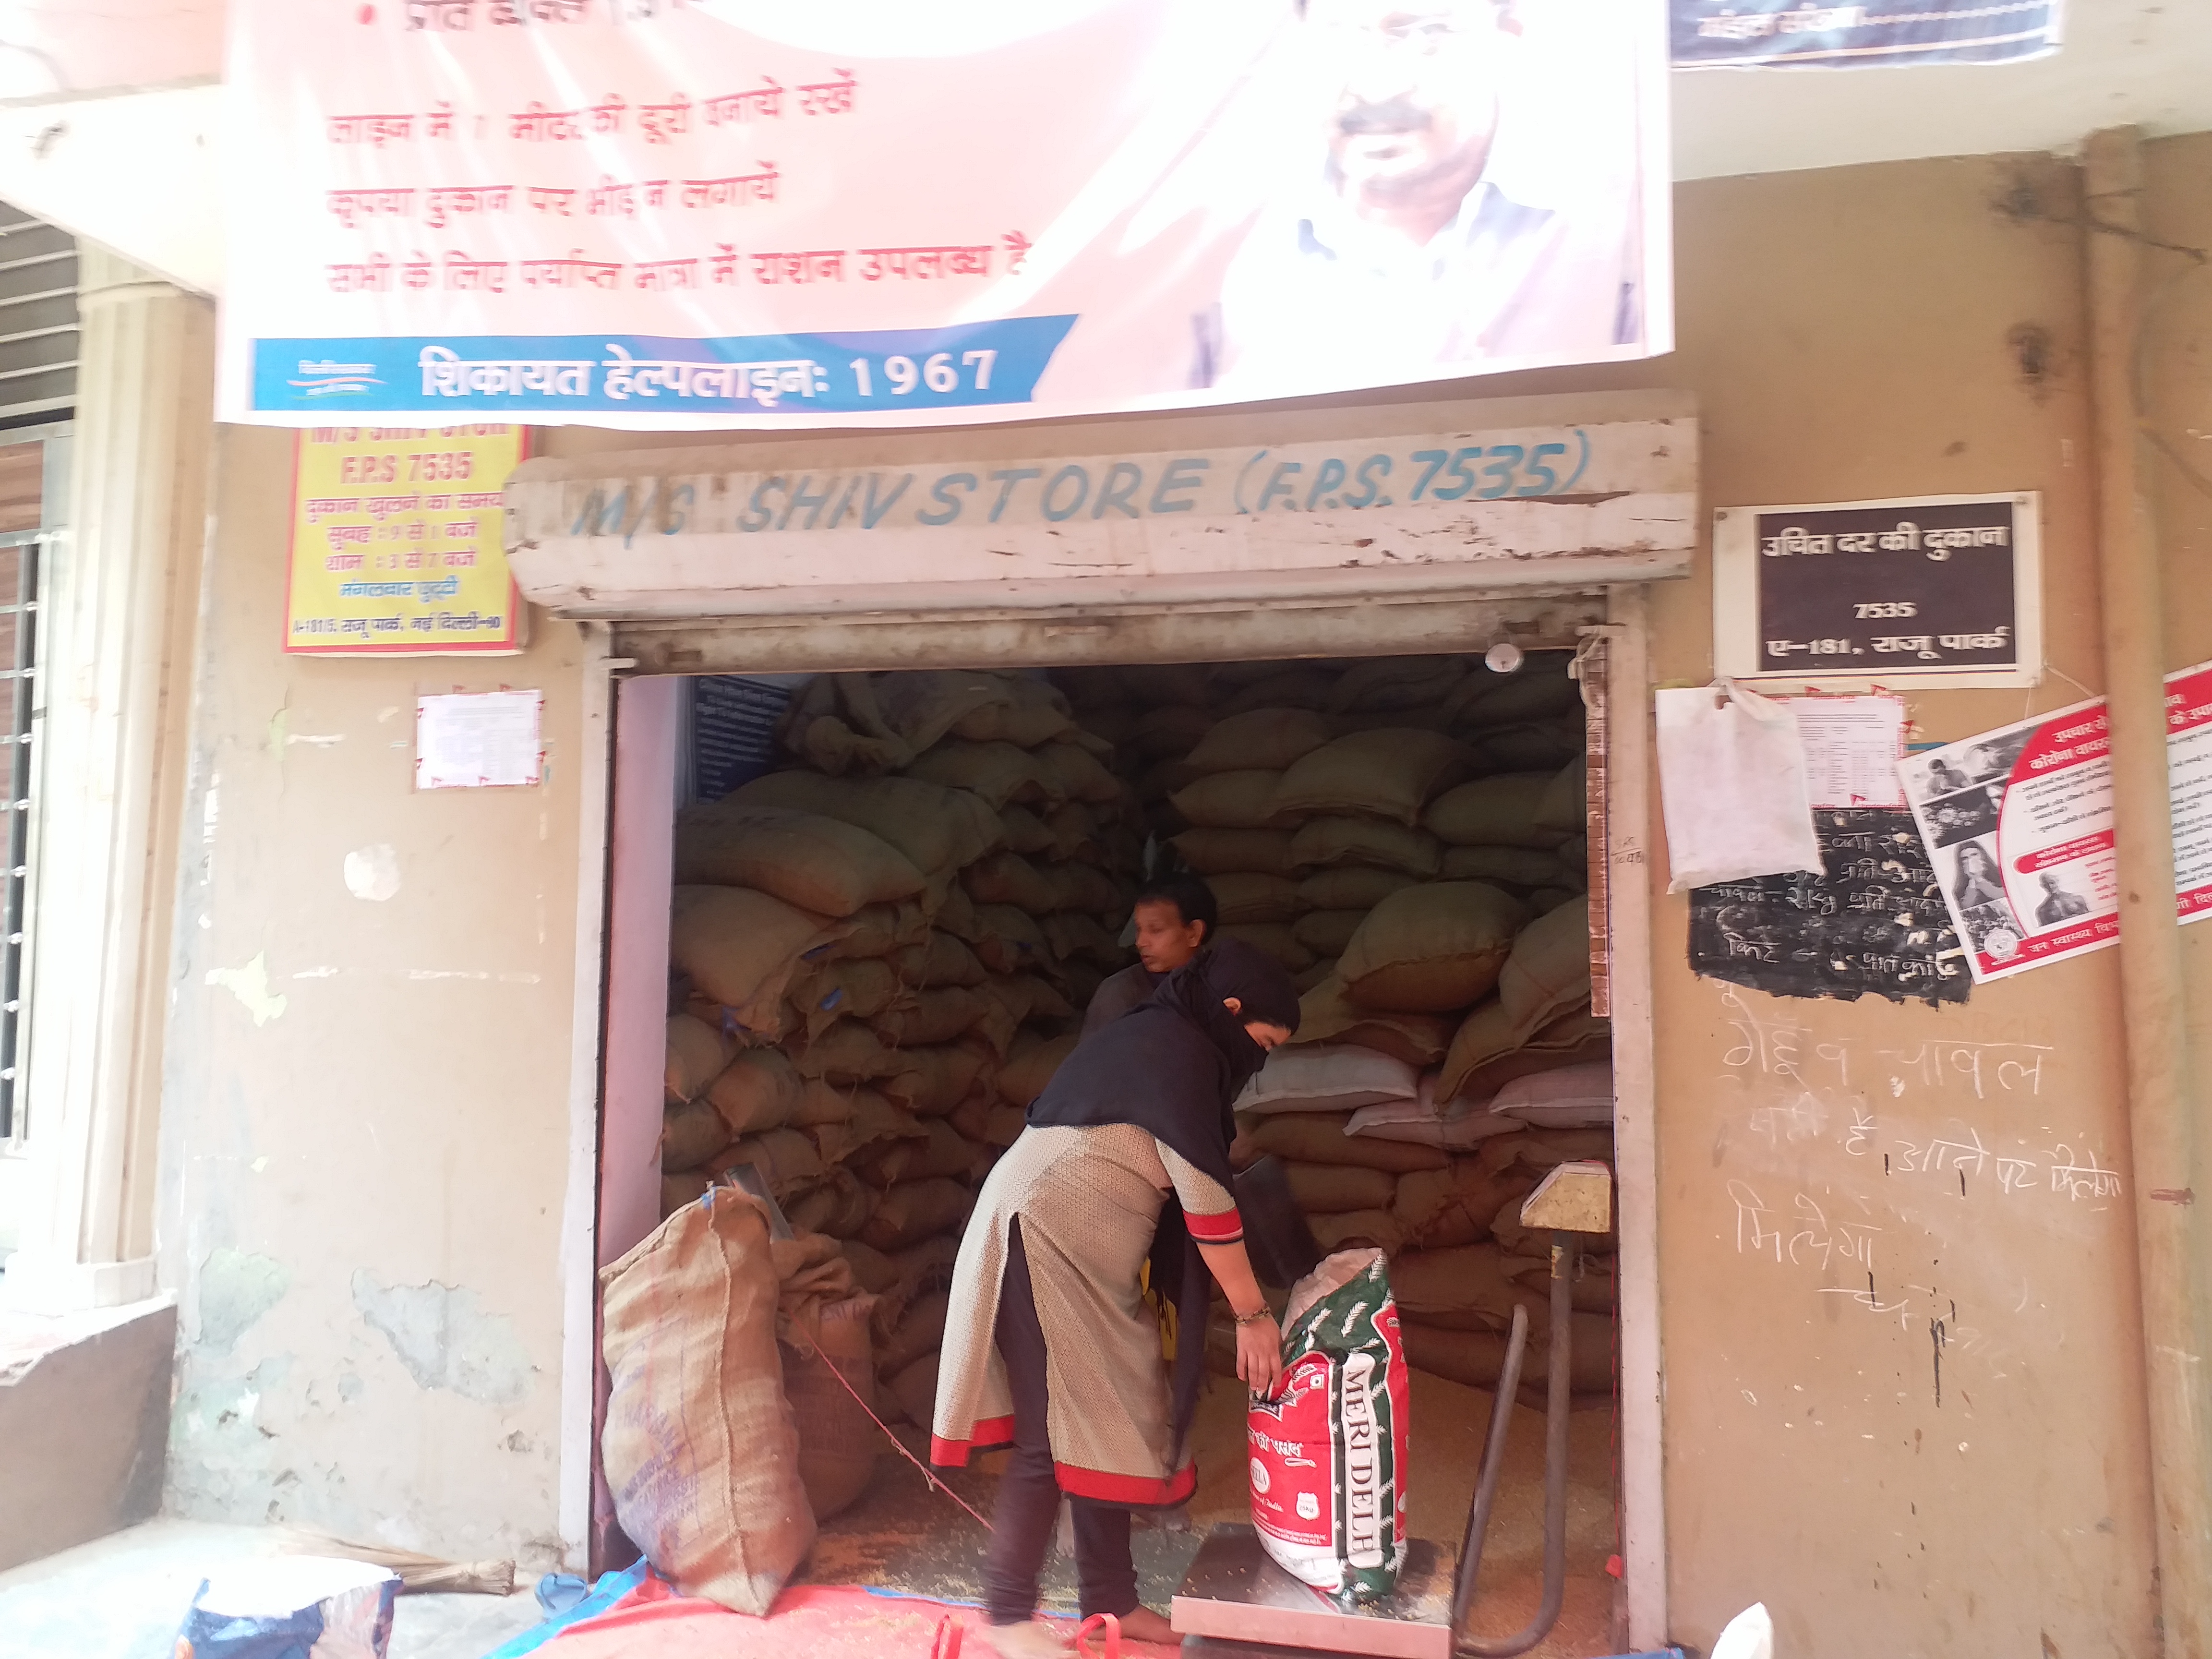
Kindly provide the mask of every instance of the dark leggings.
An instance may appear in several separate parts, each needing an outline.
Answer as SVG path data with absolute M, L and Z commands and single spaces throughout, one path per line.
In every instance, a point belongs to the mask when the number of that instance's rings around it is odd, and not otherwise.
M 1015 1425 L 1013 1448 L 1000 1480 L 983 1581 L 990 1620 L 996 1626 L 1025 1622 L 1036 1612 L 1043 1561 L 1054 1537 L 1060 1493 L 1048 1428 L 1047 1349 L 1018 1218 L 1009 1223 L 1008 1247 L 994 1335 L 1011 1390 Z M 1127 1509 L 1078 1497 L 1071 1498 L 1082 1613 L 1128 1614 L 1140 1604 L 1131 1552 L 1131 1515 Z

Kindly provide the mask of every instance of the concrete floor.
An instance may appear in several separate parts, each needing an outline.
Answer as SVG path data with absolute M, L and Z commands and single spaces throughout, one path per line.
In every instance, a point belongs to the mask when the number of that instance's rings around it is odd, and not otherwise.
M 0 1575 L 0 1651 L 9 1659 L 173 1659 L 176 1632 L 203 1577 L 222 1565 L 284 1553 L 274 1530 L 158 1519 Z M 389 1659 L 477 1659 L 543 1618 L 528 1587 L 508 1597 L 447 1595 L 401 1596 L 398 1604 Z

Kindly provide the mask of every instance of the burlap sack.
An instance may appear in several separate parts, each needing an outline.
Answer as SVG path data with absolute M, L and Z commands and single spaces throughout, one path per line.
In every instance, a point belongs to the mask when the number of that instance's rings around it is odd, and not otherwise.
M 708 1087 L 706 1098 L 720 1115 L 733 1136 L 755 1133 L 785 1126 L 798 1112 L 804 1100 L 804 1083 L 790 1060 L 778 1050 L 763 1048 L 741 1052 Z
M 803 955 L 843 939 L 854 925 L 798 909 L 771 896 L 743 888 L 689 884 L 673 889 L 671 925 L 671 961 L 706 998 L 729 1009 L 732 1018 L 747 1031 L 780 1027 L 782 994 Z
M 925 890 L 924 874 L 893 847 L 867 831 L 825 815 L 734 801 L 690 808 L 678 814 L 675 826 L 673 881 L 679 885 L 702 884 L 745 886 L 770 893 L 799 908 L 836 916 L 849 915 L 867 904 L 913 897 Z
M 1292 834 L 1285 830 L 1248 830 L 1195 827 L 1173 837 L 1173 846 L 1186 866 L 1202 877 L 1241 872 L 1290 878 L 1296 873 L 1291 857 Z
M 1400 1012 L 1438 1012 L 1464 1008 L 1488 994 L 1497 983 L 1525 915 L 1522 905 L 1498 888 L 1476 882 L 1433 884 L 1401 890 L 1375 908 L 1342 951 L 1337 975 L 1347 998 L 1358 1006 Z
M 937 929 L 951 934 L 972 946 L 981 933 L 974 903 L 956 879 L 947 878 L 934 921 Z
M 1330 709 L 1340 713 L 1427 708 L 1443 704 L 1469 672 L 1466 659 L 1454 656 L 1426 655 L 1373 658 L 1350 666 L 1331 691 Z
M 1175 703 L 1203 704 L 1207 699 L 1211 672 L 1207 665 L 1199 664 L 1124 665 L 1116 671 L 1130 696 L 1141 703 L 1155 705 Z
M 1007 905 L 980 905 L 976 907 L 977 937 L 970 940 L 980 961 L 994 974 L 1012 974 L 1029 969 L 1050 970 L 1058 959 L 1036 920 L 1025 911 Z
M 1295 831 L 1291 850 L 1292 865 L 1301 872 L 1348 866 L 1375 867 L 1431 880 L 1437 875 L 1441 866 L 1441 850 L 1437 838 L 1425 831 L 1379 820 L 1342 817 L 1313 818 Z
M 888 1381 L 888 1392 L 908 1419 L 926 1431 L 932 1425 L 938 1385 L 939 1354 L 932 1352 L 911 1362 Z
M 852 1114 L 848 1122 L 849 1151 L 847 1155 L 848 1162 L 863 1158 L 870 1149 L 894 1140 L 926 1138 L 927 1128 L 911 1113 L 894 1106 L 878 1090 L 860 1087 L 850 1091 Z
M 1280 814 L 1276 805 L 1277 788 L 1285 774 L 1267 769 L 1241 769 L 1203 776 L 1171 793 L 1171 804 L 1193 826 L 1226 829 L 1255 830 L 1283 827 L 1292 820 Z
M 787 995 L 811 1041 L 841 1018 L 872 1019 L 910 1000 L 908 987 L 891 960 L 877 957 L 805 965 L 794 977 Z
M 1382 1102 L 1416 1098 L 1420 1090 L 1418 1068 L 1383 1054 L 1352 1045 L 1295 1044 L 1276 1048 L 1233 1103 L 1237 1112 L 1261 1114 L 1278 1111 L 1351 1111 Z
M 1450 1019 L 1438 1015 L 1363 1009 L 1349 1001 L 1340 979 L 1334 977 L 1305 992 L 1301 998 L 1301 1023 L 1294 1042 L 1300 1046 L 1332 1042 L 1375 1049 L 1418 1067 L 1433 1066 L 1443 1060 L 1452 1042 L 1455 1026 Z
M 1553 778 L 1538 805 L 1534 821 L 1540 826 L 1577 835 L 1584 833 L 1588 820 L 1587 787 L 1587 755 L 1577 755 Z
M 1391 1207 L 1400 1177 L 1382 1170 L 1338 1164 L 1286 1163 L 1282 1165 L 1293 1199 L 1308 1214 L 1329 1214 Z
M 1131 954 L 1094 916 L 1079 912 L 1055 912 L 1044 918 L 1041 927 L 1054 961 L 1063 963 L 1084 960 L 1109 971 L 1127 964 Z
M 1030 752 L 1044 782 L 1048 802 L 1078 801 L 1096 805 L 1115 802 L 1122 797 L 1123 786 L 1079 739 L 1048 742 Z
M 1413 1144 L 1346 1136 L 1342 1114 L 1273 1114 L 1249 1121 L 1243 1133 L 1255 1152 L 1272 1154 L 1290 1163 L 1358 1167 L 1397 1174 L 1448 1166 L 1448 1155 L 1439 1150 Z
M 1476 1389 L 1492 1389 L 1499 1380 L 1506 1354 L 1509 1338 L 1495 1329 L 1468 1331 L 1446 1329 L 1418 1322 L 1408 1315 L 1401 1329 L 1407 1363 L 1417 1370 Z M 1534 1340 L 1534 1330 L 1524 1354 L 1522 1376 L 1527 1377 L 1528 1359 L 1540 1346 Z
M 666 1023 L 666 1056 L 664 1079 L 665 1101 L 671 1104 L 690 1101 L 726 1066 L 736 1051 L 736 1044 L 708 1023 L 687 1014 L 676 1014 Z
M 1293 986 L 1301 996 L 1334 977 L 1337 966 L 1337 959 L 1334 956 L 1318 959 L 1310 967 L 1293 975 Z
M 1184 759 L 1170 757 L 1155 763 L 1138 777 L 1135 787 L 1139 801 L 1147 804 L 1165 804 L 1173 794 L 1192 784 L 1199 777 Z M 1187 820 L 1179 827 L 1189 827 Z
M 699 1168 L 729 1145 L 734 1135 L 710 1103 L 701 1099 L 673 1105 L 665 1109 L 659 1146 L 659 1165 L 665 1174 Z
M 935 1235 L 957 1228 L 965 1220 L 974 1197 L 963 1185 L 948 1178 L 938 1177 L 896 1184 L 885 1193 L 860 1237 L 861 1242 L 884 1252 L 901 1251 Z
M 977 992 L 963 987 L 944 987 L 920 992 L 910 1006 L 890 1011 L 872 1021 L 872 1028 L 882 1041 L 890 1047 L 905 1048 L 952 1042 L 977 1024 L 985 1014 L 986 1002 Z
M 1340 957 L 1367 919 L 1369 912 L 1364 909 L 1314 911 L 1299 918 L 1294 925 L 1294 933 L 1298 941 L 1320 956 L 1334 959 Z
M 800 1106 L 787 1127 L 806 1128 L 848 1124 L 854 1116 L 854 1108 L 851 1092 L 819 1079 L 805 1079 L 803 1084 Z
M 1449 879 L 1488 881 L 1523 891 L 1558 884 L 1563 872 L 1558 857 L 1552 852 L 1528 848 L 1492 846 L 1452 847 L 1444 849 L 1442 873 Z
M 1553 772 L 1585 750 L 1586 735 L 1584 717 L 1576 714 L 1485 731 L 1469 738 L 1470 745 L 1485 770 Z
M 1409 1244 L 1425 1250 L 1476 1243 L 1490 1237 L 1492 1219 L 1504 1205 L 1526 1196 L 1535 1179 L 1509 1167 L 1492 1167 L 1491 1161 L 1475 1155 L 1455 1156 L 1449 1169 L 1413 1173 L 1399 1179 L 1392 1207 Z
M 1421 1323 L 1409 1315 L 1401 1332 L 1408 1363 L 1417 1369 L 1476 1388 L 1491 1389 L 1498 1382 L 1509 1340 L 1504 1333 L 1510 1318 L 1495 1330 L 1457 1331 Z M 1614 1331 L 1610 1317 L 1580 1312 L 1572 1315 L 1573 1334 L 1570 1390 L 1582 1397 L 1609 1395 L 1613 1384 L 1613 1348 Z M 1540 1404 L 1550 1369 L 1548 1303 L 1541 1316 L 1533 1311 L 1521 1375 L 1523 1403 Z
M 1423 821 L 1426 828 L 1444 842 L 1463 846 L 1514 846 L 1547 849 L 1556 847 L 1567 832 L 1538 824 L 1535 817 L 1553 781 L 1550 774 L 1522 772 L 1482 777 L 1446 791 L 1428 807 Z
M 1026 1108 L 1042 1093 L 1053 1075 L 1076 1045 L 1079 1034 L 1073 1033 L 1048 1040 L 1026 1033 L 1018 1038 L 997 1078 L 1000 1096 L 1019 1107 Z
M 1042 821 L 1054 837 L 1054 856 L 1060 860 L 1079 860 L 1096 863 L 1102 856 L 1101 830 L 1097 819 L 1088 805 L 1080 801 L 1068 801 L 1043 815 Z
M 933 988 L 950 987 L 981 987 L 987 977 L 986 971 L 968 945 L 957 937 L 940 930 L 933 932 L 925 942 L 897 949 L 888 960 L 897 978 L 906 985 Z
M 877 1357 L 878 1366 L 885 1374 L 896 1373 L 915 1359 L 940 1350 L 950 1304 L 950 1293 L 939 1290 L 916 1298 L 907 1308 Z
M 1067 798 L 1065 790 L 1028 751 L 1005 742 L 975 744 L 951 740 L 917 757 L 906 770 L 907 776 L 971 793 L 987 806 L 994 817 L 1010 802 L 1054 804 Z
M 1050 682 L 1066 696 L 1072 707 L 1088 714 L 1092 711 L 1127 707 L 1133 695 L 1118 666 L 1077 666 L 1052 670 Z
M 1334 735 L 1326 717 L 1313 711 L 1294 708 L 1255 708 L 1227 716 L 1213 726 L 1188 757 L 1190 766 L 1201 775 L 1250 769 L 1284 770 L 1328 743 Z
M 794 1231 L 815 1233 L 841 1240 L 849 1239 L 865 1228 L 875 1207 L 877 1194 L 862 1183 L 848 1169 L 830 1169 L 824 1178 L 786 1206 L 787 1219 Z
M 809 1349 L 779 1344 L 785 1395 L 791 1408 L 798 1445 L 796 1469 L 817 1522 L 847 1509 L 863 1494 L 872 1479 L 881 1435 L 870 1416 L 877 1396 L 871 1325 L 875 1297 L 862 1294 L 834 1303 L 821 1310 L 816 1343 Z
M 1344 736 L 1305 757 L 1285 772 L 1272 799 L 1276 814 L 1292 819 L 1310 816 L 1379 817 L 1412 828 L 1419 821 L 1423 807 L 1432 796 L 1467 775 L 1468 759 L 1459 743 L 1440 733 L 1409 727 L 1390 727 Z
M 1042 872 L 1054 896 L 1055 910 L 1083 913 L 1118 925 L 1129 915 L 1133 893 L 1095 866 L 1079 861 L 1055 865 Z
M 819 1037 L 792 1050 L 790 1057 L 800 1078 L 842 1085 L 874 1082 L 904 1069 L 906 1063 L 900 1053 L 884 1043 L 869 1025 L 859 1019 L 841 1019 Z
M 952 727 L 953 735 L 971 742 L 1006 741 L 1026 749 L 1045 744 L 1067 732 L 1074 725 L 1066 697 L 1048 682 L 1023 675 L 993 676 L 999 684 L 1001 697 L 983 703 L 963 717 Z
M 1476 672 L 1464 687 L 1472 696 L 1454 696 L 1446 706 L 1463 725 L 1499 726 L 1571 714 L 1579 715 L 1583 708 L 1581 686 L 1566 676 L 1567 656 L 1540 653 L 1516 674 L 1500 678 Z
M 1393 1265 L 1392 1290 L 1402 1308 L 1413 1316 L 1430 1310 L 1475 1312 L 1495 1321 L 1498 1329 L 1510 1326 L 1512 1308 L 1518 1304 L 1528 1305 L 1532 1321 L 1545 1318 L 1542 1296 L 1532 1296 L 1510 1276 L 1508 1254 L 1495 1243 L 1479 1243 L 1444 1249 L 1405 1251 Z
M 1589 1016 L 1586 1008 L 1572 1009 L 1532 1031 L 1515 1023 L 1495 998 L 1478 1006 L 1460 1026 L 1443 1062 L 1435 1093 L 1437 1099 L 1486 1101 L 1507 1082 L 1553 1066 L 1602 1060 L 1610 1054 L 1609 1023 Z
M 1017 854 L 1003 851 L 987 855 L 962 873 L 961 883 L 977 904 L 1010 904 L 1039 916 L 1057 908 L 1057 894 L 1035 866 Z
M 1011 804 L 1000 811 L 1000 817 L 1005 833 L 1006 848 L 1026 857 L 1051 853 L 1055 847 L 1055 837 L 1039 816 L 1026 806 Z
M 1304 907 L 1299 903 L 1297 884 L 1285 877 L 1249 873 L 1233 873 L 1210 877 L 1207 883 L 1216 900 L 1218 923 L 1223 924 L 1291 922 Z
M 703 1596 L 737 1611 L 763 1617 L 815 1540 L 815 1520 L 798 1472 L 798 1437 L 775 1343 L 779 1288 L 764 1212 L 740 1192 L 715 1190 L 709 1204 L 685 1204 L 632 1250 L 602 1271 L 602 1352 L 611 1383 L 600 1449 L 618 1524 L 680 1594 Z
M 802 770 L 771 774 L 747 783 L 726 799 L 787 807 L 825 815 L 867 830 L 896 848 L 927 877 L 947 876 L 1002 842 L 1005 831 L 994 812 L 973 794 L 912 778 L 833 779 Z
M 1012 975 L 993 974 L 989 977 L 985 989 L 1012 1013 L 1017 1025 L 1033 1019 L 1047 1020 L 1073 1018 L 1075 1007 L 1048 981 L 1034 975 Z
M 702 1166 L 717 1178 L 740 1165 L 750 1164 L 779 1200 L 823 1178 L 827 1170 L 812 1138 L 804 1132 L 788 1128 L 779 1128 L 739 1138 Z
M 1414 878 L 1401 872 L 1357 866 L 1349 866 L 1322 870 L 1306 875 L 1299 883 L 1299 896 L 1310 909 L 1348 911 L 1364 914 L 1393 893 L 1415 883 Z
M 1320 711 L 1327 708 L 1338 676 L 1334 672 L 1315 665 L 1300 665 L 1285 669 L 1246 685 L 1220 704 L 1218 712 L 1224 717 L 1261 708 L 1289 708 Z
M 890 1257 L 854 1238 L 843 1242 L 842 1251 L 853 1270 L 857 1283 L 872 1295 L 889 1291 L 897 1282 L 900 1271 Z
M 1309 1222 L 1316 1240 L 1325 1255 L 1348 1249 L 1374 1248 L 1394 1258 L 1403 1247 L 1402 1231 L 1391 1212 L 1380 1208 L 1312 1216 Z
M 1133 722 L 1128 736 L 1120 745 L 1128 763 L 1145 768 L 1163 759 L 1187 757 L 1203 739 L 1212 724 L 1204 709 L 1190 704 L 1170 704 L 1144 711 Z
M 953 1109 L 983 1079 L 990 1056 L 981 1044 L 951 1043 L 899 1051 L 902 1069 L 879 1079 L 878 1086 L 894 1106 L 900 1107 L 921 1118 L 939 1117 Z
M 1243 939 L 1272 957 L 1287 971 L 1296 974 L 1312 965 L 1316 959 L 1313 951 L 1299 941 L 1291 927 L 1282 924 L 1243 924 L 1222 927 L 1222 935 Z
M 983 1127 L 980 1139 L 989 1147 L 1001 1149 L 1012 1146 L 1026 1127 L 1024 1108 L 1008 1103 L 1001 1103 L 994 1106 Z
M 1519 933 L 1496 981 L 1500 1003 L 1517 1027 L 1532 1030 L 1589 1000 L 1591 994 L 1590 948 L 1588 901 L 1579 897 L 1540 916 Z
M 664 1173 L 661 1178 L 659 1214 L 665 1219 L 686 1203 L 696 1203 L 714 1183 L 714 1178 L 702 1169 Z
M 930 932 L 930 917 L 921 903 L 908 902 L 867 906 L 841 924 L 848 930 L 844 935 L 809 955 L 812 960 L 823 963 L 883 957 L 902 947 L 926 940 Z

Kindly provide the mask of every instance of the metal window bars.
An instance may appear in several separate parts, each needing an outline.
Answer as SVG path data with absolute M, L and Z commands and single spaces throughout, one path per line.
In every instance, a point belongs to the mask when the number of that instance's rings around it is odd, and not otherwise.
M 6 864 L 0 882 L 0 1143 L 21 1136 L 22 1125 L 18 1100 L 26 996 L 25 945 L 35 764 L 34 730 L 38 704 L 35 685 L 40 580 L 52 532 L 0 535 L 0 640 L 12 635 L 12 650 L 0 647 L 0 684 L 4 684 L 9 717 L 6 732 L 0 734 L 0 778 L 6 779 Z M 13 584 L 5 580 L 8 562 L 15 564 Z

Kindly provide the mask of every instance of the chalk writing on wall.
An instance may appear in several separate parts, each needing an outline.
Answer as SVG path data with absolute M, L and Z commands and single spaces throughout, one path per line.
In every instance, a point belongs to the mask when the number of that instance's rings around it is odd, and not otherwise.
M 1972 980 L 1924 846 L 1905 809 L 1821 809 L 1814 815 L 1825 867 L 1821 872 L 1778 875 L 1695 889 L 1690 894 L 1689 957 L 1693 972 L 1777 995 L 1856 1000 L 1869 991 L 1898 1002 L 1917 999 L 1932 1005 L 1966 1002 Z

